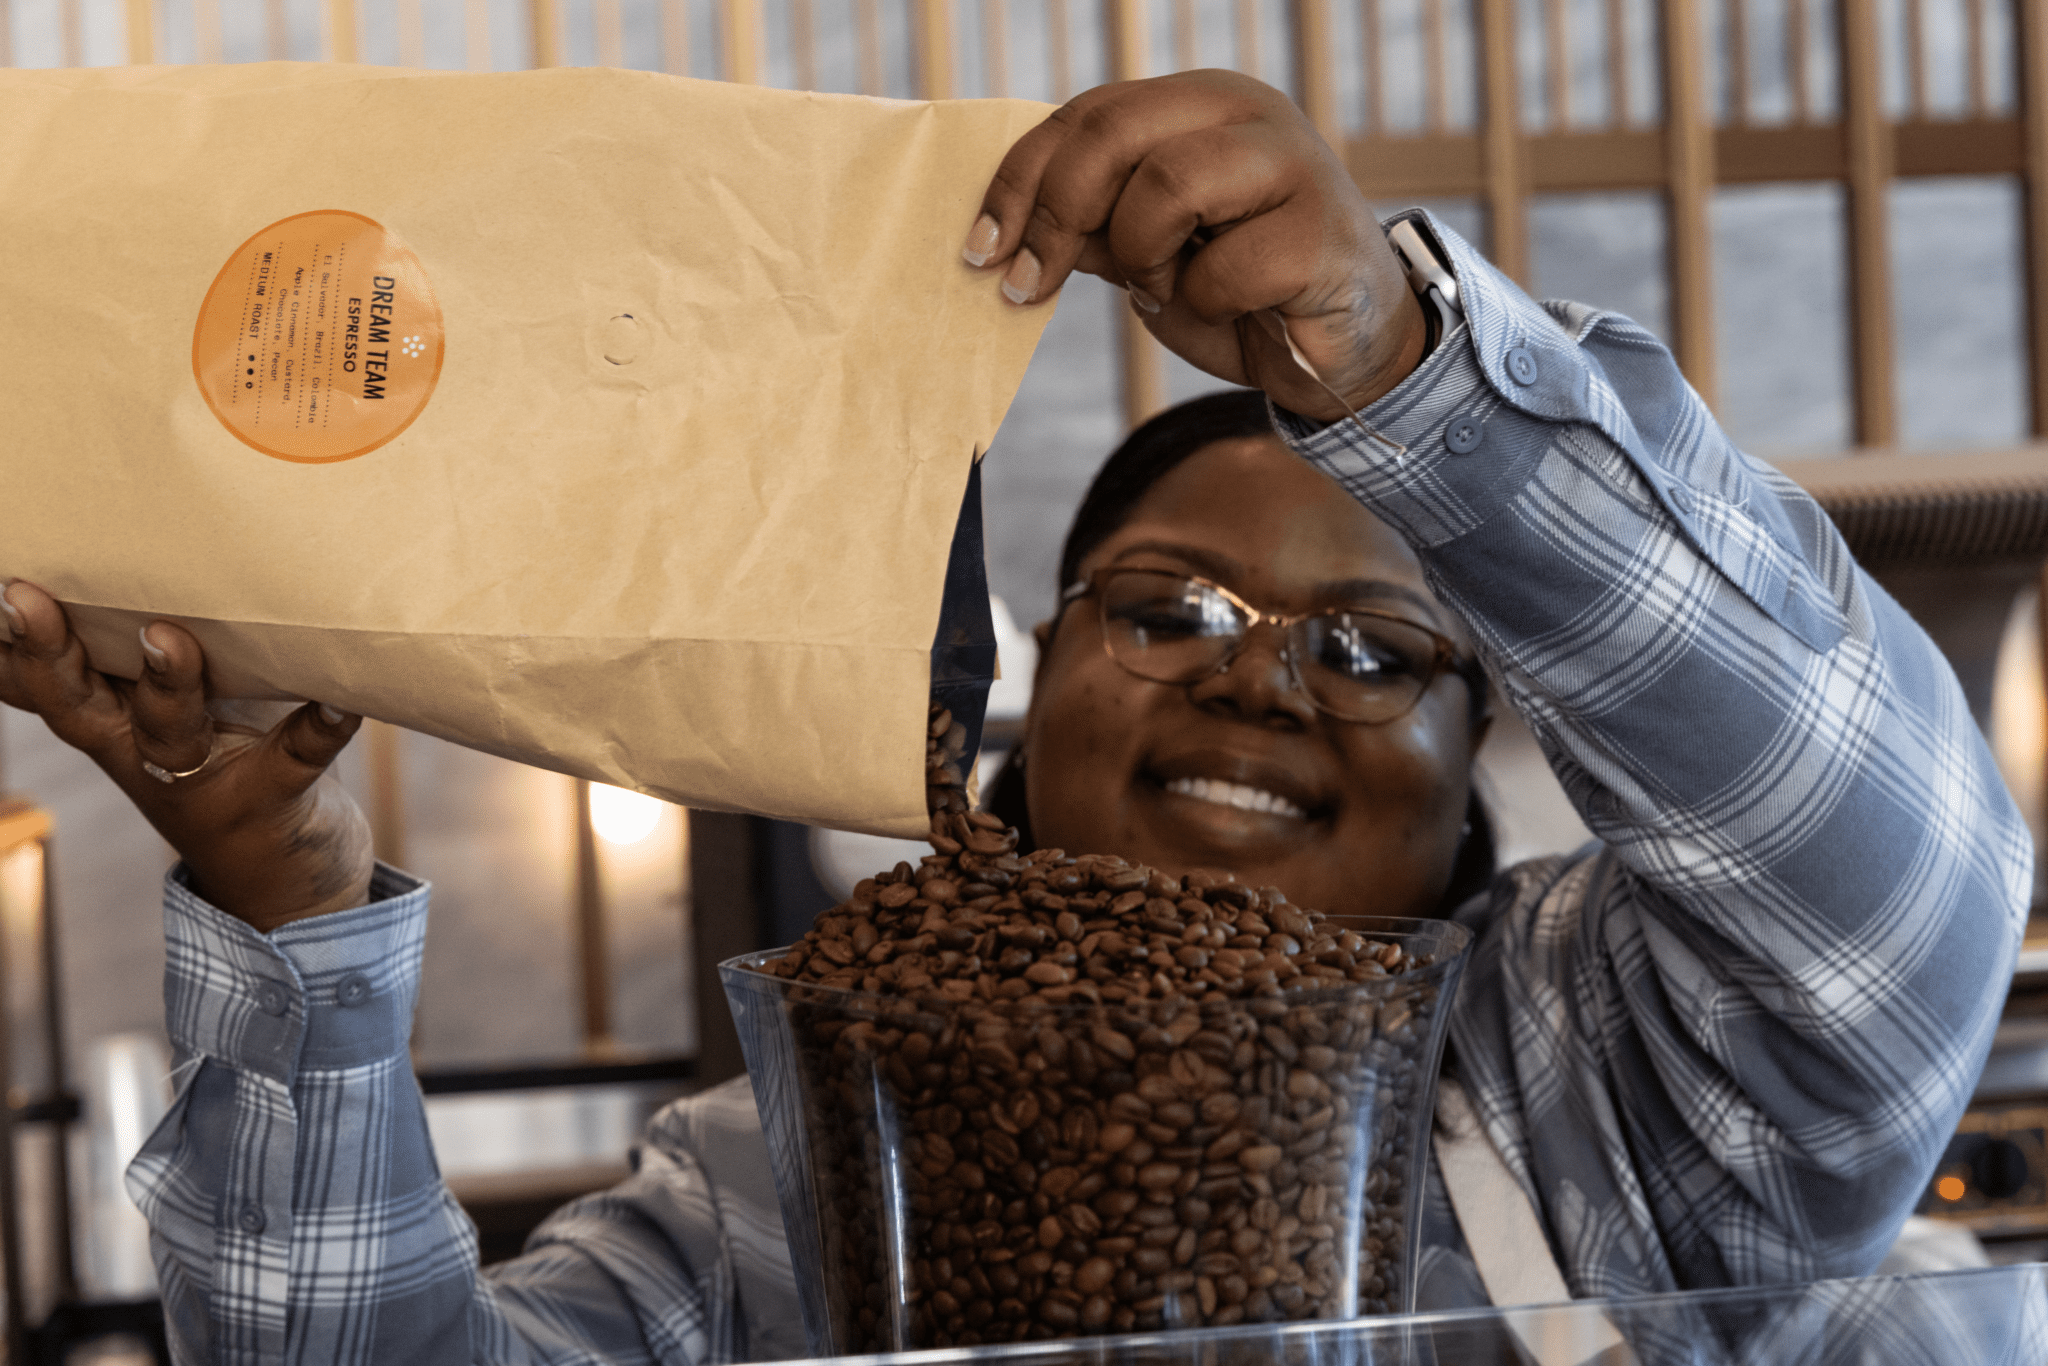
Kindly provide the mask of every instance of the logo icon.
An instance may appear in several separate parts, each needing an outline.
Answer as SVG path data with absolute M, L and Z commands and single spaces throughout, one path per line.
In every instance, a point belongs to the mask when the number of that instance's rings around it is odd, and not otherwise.
M 424 353 L 426 349 L 425 341 L 419 336 L 415 335 L 405 338 L 401 347 L 402 353 L 409 358 L 416 358 Z

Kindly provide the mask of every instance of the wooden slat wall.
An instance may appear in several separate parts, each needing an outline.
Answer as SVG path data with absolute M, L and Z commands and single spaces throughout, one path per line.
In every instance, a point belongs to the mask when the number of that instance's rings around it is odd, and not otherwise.
M 528 0 L 532 65 L 536 68 L 551 68 L 562 64 L 561 17 L 557 0 Z
M 1854 442 L 1859 448 L 1891 444 L 1898 432 L 1888 217 L 1890 183 L 1903 176 L 2016 175 L 2026 188 L 2032 432 L 2048 436 L 2048 41 L 2047 0 L 2019 0 L 2021 108 L 1993 109 L 1984 0 L 1910 0 L 1902 27 L 1903 116 L 1885 112 L 1883 39 L 1876 0 L 1833 0 L 1840 59 L 1841 113 L 1819 122 L 1810 83 L 1809 0 L 1788 0 L 1780 41 L 1790 119 L 1766 124 L 1755 117 L 1755 31 L 1746 0 L 1725 0 L 1726 117 L 1716 125 L 1706 115 L 1707 44 L 1697 0 L 1665 0 L 1659 5 L 1663 126 L 1638 128 L 1627 116 L 1634 84 L 1621 34 L 1625 6 L 1616 0 L 1606 5 L 1607 127 L 1576 125 L 1568 95 L 1567 28 L 1562 0 L 1545 0 L 1546 121 L 1539 130 L 1524 126 L 1515 86 L 1513 0 L 1477 0 L 1483 106 L 1478 127 L 1451 128 L 1446 117 L 1442 0 L 1423 0 L 1423 113 L 1416 132 L 1389 132 L 1378 47 L 1379 5 L 1365 0 L 1360 58 L 1370 85 L 1348 152 L 1350 163 L 1380 201 L 1470 197 L 1487 207 L 1495 262 L 1520 279 L 1527 269 L 1525 205 L 1536 194 L 1662 190 L 1668 207 L 1672 346 L 1690 378 L 1711 402 L 1715 388 L 1709 207 L 1717 186 L 1777 182 L 1834 182 L 1845 188 Z M 1926 37 L 1935 3 L 1958 6 L 1963 23 L 1960 117 L 1934 110 L 1935 77 Z
M 1887 112 L 1879 0 L 1786 0 L 1776 33 L 1758 24 L 1753 0 L 1722 0 L 1725 116 L 1709 116 L 1709 41 L 1699 0 L 1658 0 L 1655 71 L 1632 70 L 1626 0 L 1576 9 L 1569 0 L 1540 0 L 1542 61 L 1527 69 L 1518 59 L 1517 0 L 1476 0 L 1459 12 L 1446 0 L 1236 0 L 1206 7 L 1193 0 L 1042 0 L 1028 8 L 999 0 L 828 0 L 854 16 L 860 89 L 885 94 L 890 70 L 911 72 L 913 89 L 927 98 L 1006 93 L 1032 83 L 1013 70 L 1013 23 L 1043 16 L 1041 91 L 1060 101 L 1074 93 L 1078 36 L 1094 28 L 1115 78 L 1149 74 L 1153 18 L 1171 22 L 1171 61 L 1181 69 L 1228 52 L 1236 68 L 1262 75 L 1262 21 L 1282 15 L 1291 27 L 1291 83 L 1311 122 L 1344 156 L 1377 202 L 1466 197 L 1485 207 L 1492 255 L 1512 277 L 1529 280 L 1528 208 L 1537 194 L 1640 191 L 1661 194 L 1667 206 L 1672 344 L 1686 372 L 1710 402 L 1715 390 L 1710 205 L 1719 185 L 1830 181 L 1844 188 L 1855 444 L 1888 445 L 1898 432 L 1887 192 L 1898 177 L 2014 175 L 2024 188 L 2032 432 L 2048 432 L 2048 0 L 2016 0 L 2017 53 L 1993 52 L 1987 0 L 1902 0 L 1899 111 Z M 662 67 L 689 70 L 691 15 L 715 21 L 718 75 L 747 83 L 765 78 L 764 0 L 659 0 Z M 127 59 L 157 61 L 168 13 L 179 11 L 201 61 L 222 58 L 224 4 L 262 17 L 270 56 L 286 54 L 285 0 L 98 0 L 119 5 L 127 21 Z M 1119 323 L 1124 416 L 1138 422 L 1165 401 L 1160 354 L 1133 316 Z M 527 0 L 529 53 L 536 67 L 569 60 L 564 0 Z M 818 0 L 789 0 L 787 50 L 797 84 L 816 85 Z M 322 52 L 337 61 L 358 58 L 364 19 L 358 0 L 323 0 Z M 583 51 L 609 63 L 623 60 L 622 0 L 590 0 Z M 1573 40 L 1603 56 L 1604 120 L 1591 127 L 1576 106 Z M 1818 110 L 1812 78 L 1814 32 L 1830 33 L 1839 67 L 1837 110 Z M 1760 40 L 1782 59 L 1784 119 L 1757 117 Z M 463 0 L 469 67 L 492 64 L 489 0 Z M 422 61 L 422 5 L 447 0 L 395 0 L 396 44 L 405 60 Z M 1405 59 L 1395 42 L 1413 42 L 1415 111 L 1398 116 L 1388 86 Z M 59 40 L 66 60 L 79 61 L 84 0 L 59 0 Z M 893 4 L 908 16 L 912 51 L 886 53 L 882 13 Z M 1527 124 L 1517 83 L 1524 69 L 1543 71 L 1542 116 Z M 1996 63 L 2012 57 L 2018 107 L 1995 107 Z M 1639 91 L 1661 87 L 1663 113 L 1649 125 L 1631 117 Z M 1958 49 L 1936 55 L 1926 35 L 1943 23 L 1964 34 Z M 1477 90 L 1476 119 L 1452 108 L 1464 89 Z M 979 31 L 980 53 L 961 54 L 961 34 Z M 1354 21 L 1341 37 L 1334 16 L 1341 5 Z M 1453 54 L 1468 52 L 1473 70 L 1453 70 Z M 1574 22 L 1604 25 L 1596 44 Z M 1949 111 L 1934 108 L 1943 91 L 1957 91 Z M 1339 91 L 1363 86 L 1350 109 Z M 1416 32 L 1395 34 L 1396 11 Z M 0 64 L 11 59 L 0 24 Z
M 1874 0 L 1842 0 L 1843 56 L 1847 166 L 1853 438 L 1861 446 L 1889 445 L 1896 432 L 1887 192 L 1892 173 L 1892 130 L 1883 115 L 1877 8 Z M 1918 30 L 1909 29 L 1909 68 L 1922 68 Z M 1914 114 L 1924 113 L 1924 76 L 1911 91 Z
M 756 0 L 721 0 L 719 11 L 719 28 L 721 39 L 721 75 L 723 79 L 750 84 L 759 83 L 761 58 L 760 11 Z
M 329 0 L 324 7 L 324 33 L 325 53 L 329 60 L 348 62 L 358 61 L 359 47 L 359 18 L 356 0 Z M 148 0 L 141 0 L 147 7 Z
M 2024 252 L 2026 271 L 2031 431 L 2038 437 L 2048 435 L 2048 4 L 2042 0 L 2024 0 L 2019 6 L 2020 77 L 2023 128 Z M 2048 622 L 2048 591 L 2043 594 L 2044 622 Z
M 1542 63 L 1527 68 L 1518 58 L 1517 0 L 1473 0 L 1462 46 L 1449 0 L 1416 0 L 1419 126 L 1395 130 L 1388 97 L 1390 7 L 1381 0 L 1238 0 L 1212 9 L 1188 0 L 1041 0 L 1045 86 L 1056 100 L 1074 94 L 1077 24 L 1096 23 L 1112 77 L 1148 75 L 1155 17 L 1171 22 L 1171 60 L 1180 68 L 1227 50 L 1238 68 L 1262 75 L 1262 20 L 1282 11 L 1291 28 L 1292 85 L 1312 124 L 1344 154 L 1377 201 L 1470 197 L 1486 209 L 1490 253 L 1513 278 L 1530 279 L 1529 204 L 1539 194 L 1632 191 L 1660 193 L 1667 207 L 1672 345 L 1689 377 L 1711 402 L 1715 390 L 1710 205 L 1718 185 L 1829 181 L 1844 187 L 1855 443 L 1887 445 L 1897 434 L 1887 195 L 1894 178 L 1939 175 L 2018 175 L 2026 188 L 2033 431 L 2048 429 L 2048 146 L 2048 40 L 2041 17 L 2048 0 L 2018 0 L 2020 109 L 1994 109 L 1986 0 L 1903 0 L 1900 114 L 1886 112 L 1878 0 L 1787 0 L 1777 33 L 1758 26 L 1749 0 L 1724 0 L 1721 34 L 1726 112 L 1717 122 L 1708 112 L 1709 42 L 1698 0 L 1662 0 L 1655 10 L 1657 70 L 1632 70 L 1625 0 L 1605 0 L 1597 13 L 1574 9 L 1569 0 L 1540 0 Z M 910 70 L 915 91 L 928 98 L 1013 90 L 1011 23 L 1028 15 L 999 0 L 837 0 L 852 15 L 861 90 L 886 94 L 889 70 Z M 766 43 L 762 0 L 661 0 L 663 66 L 686 71 L 692 4 L 714 16 L 724 79 L 763 80 Z M 1124 417 L 1136 423 L 1165 401 L 1161 357 L 1134 314 L 1118 322 Z M 1840 71 L 1838 112 L 1815 109 L 1810 45 L 1815 3 L 1830 6 Z M 1959 117 L 1935 111 L 1937 81 L 1925 35 L 1939 16 L 1961 24 L 1961 71 L 1942 73 L 1964 93 Z M 816 0 L 790 0 L 787 50 L 797 84 L 818 82 Z M 552 66 L 567 59 L 562 0 L 528 0 L 533 63 Z M 1602 53 L 1605 119 L 1591 127 L 1575 104 L 1574 39 Z M 1759 40 L 1777 46 L 1789 119 L 1757 118 Z M 622 60 L 620 0 L 591 0 L 588 46 L 601 62 Z M 358 51 L 358 0 L 326 0 L 326 51 L 345 61 Z M 126 0 L 133 60 L 155 55 L 157 15 L 153 0 Z M 221 0 L 186 0 L 201 56 L 219 54 Z M 489 65 L 488 6 L 468 0 L 470 65 Z M 909 53 L 886 53 L 884 6 L 902 5 L 913 40 Z M 1529 126 L 1518 86 L 1523 70 L 1543 71 L 1542 114 Z M 419 0 L 397 0 L 401 49 L 416 57 Z M 1662 89 L 1662 117 L 1647 126 L 1630 115 L 1646 81 Z M 972 7 L 982 50 L 963 68 L 960 42 Z M 1340 44 L 1333 15 L 1337 4 L 1355 5 L 1355 36 Z M 1363 81 L 1357 109 L 1339 107 L 1347 63 Z M 240 0 L 269 11 L 272 48 L 281 43 L 281 0 Z M 1453 111 L 1457 89 L 1477 89 L 1476 123 Z M 1596 44 L 1573 28 L 1579 14 L 1605 27 Z M 65 44 L 77 45 L 76 0 L 65 7 Z M 1453 70 L 1453 52 L 1472 52 L 1473 71 Z
M 1704 43 L 1694 0 L 1667 0 L 1661 37 L 1667 114 L 1663 140 L 1672 349 L 1690 383 L 1711 406 L 1716 394 L 1712 305 L 1710 201 L 1716 174 L 1716 146 L 1706 115 L 1704 85 Z M 1625 106 L 1618 106 L 1614 125 L 1619 126 Z
M 1483 194 L 1488 216 L 1488 251 L 1497 266 L 1515 281 L 1528 286 L 1530 265 L 1527 214 L 1529 191 L 1526 170 L 1526 141 L 1521 127 L 1515 43 L 1515 0 L 1476 0 L 1480 17 L 1483 84 Z M 1433 72 L 1433 89 L 1441 92 L 1445 86 L 1443 71 Z
M 1330 0 L 1292 0 L 1295 39 L 1293 45 L 1296 90 L 1303 110 L 1314 127 L 1333 148 L 1343 146 L 1344 129 L 1337 101 L 1334 65 L 1335 58 Z
M 155 7 L 151 0 L 124 0 L 124 15 L 126 30 L 126 56 L 129 63 L 139 65 L 153 64 L 156 60 Z M 0 64 L 4 64 L 6 55 L 0 47 Z M 0 45 L 6 40 L 0 37 Z
M 1117 310 L 1120 370 L 1120 395 L 1126 426 L 1135 426 L 1167 405 L 1163 359 L 1159 347 L 1144 326 L 1133 306 L 1125 302 Z M 1110 68 L 1115 80 L 1132 80 L 1147 76 L 1150 41 L 1145 0 L 1105 0 L 1105 19 Z

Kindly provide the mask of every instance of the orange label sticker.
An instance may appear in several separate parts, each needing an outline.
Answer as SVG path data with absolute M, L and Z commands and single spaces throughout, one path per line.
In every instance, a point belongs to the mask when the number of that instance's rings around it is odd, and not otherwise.
M 239 440 L 267 455 L 296 463 L 331 463 L 360 457 L 393 440 L 417 418 L 433 394 L 443 362 L 444 332 L 440 306 L 419 259 L 383 226 L 360 214 L 326 209 L 285 218 L 243 242 L 216 277 L 202 305 L 193 343 L 193 370 L 210 410 Z

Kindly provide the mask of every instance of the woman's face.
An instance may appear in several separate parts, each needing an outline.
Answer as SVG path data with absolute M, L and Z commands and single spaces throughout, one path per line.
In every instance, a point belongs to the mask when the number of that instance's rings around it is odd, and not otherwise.
M 1342 722 L 1319 712 L 1292 680 L 1278 631 L 1260 624 L 1226 672 L 1187 686 L 1155 683 L 1130 675 L 1104 652 L 1098 604 L 1092 595 L 1066 606 L 1045 645 L 1026 729 L 1026 785 L 1033 832 L 1039 845 L 1120 856 L 1177 874 L 1196 867 L 1227 868 L 1249 884 L 1278 886 L 1296 903 L 1339 914 L 1424 915 L 1433 913 L 1450 877 L 1466 812 L 1471 758 L 1477 742 L 1465 680 L 1440 674 L 1410 712 L 1383 725 Z M 1151 488 L 1124 525 L 1083 561 L 1082 575 L 1112 564 L 1182 572 L 1218 582 L 1264 613 L 1296 614 L 1340 605 L 1389 611 L 1465 644 L 1461 625 L 1431 596 L 1413 552 L 1391 529 L 1271 437 L 1217 442 L 1191 457 Z M 1264 811 L 1242 807 L 1246 789 L 1282 800 Z

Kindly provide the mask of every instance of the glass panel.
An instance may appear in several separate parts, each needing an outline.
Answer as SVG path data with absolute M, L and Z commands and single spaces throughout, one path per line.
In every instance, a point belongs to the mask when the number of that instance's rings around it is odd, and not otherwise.
M 1623 313 L 1668 341 L 1668 308 L 1666 219 L 1663 195 L 1647 192 L 1535 197 L 1529 205 L 1533 286 L 1538 297 L 1568 299 Z
M 1850 442 L 1849 373 L 1846 270 L 1842 217 L 1845 197 L 1836 184 L 1720 189 L 1713 200 L 1714 298 L 1720 384 L 1718 417 L 1739 446 L 1758 454 L 1838 450 Z
M 2026 437 L 2027 407 L 2025 296 L 2015 283 L 2024 278 L 2020 184 L 2014 178 L 1924 178 L 1894 183 L 1890 193 L 1896 359 L 1901 445 L 1928 447 L 2021 443 Z

